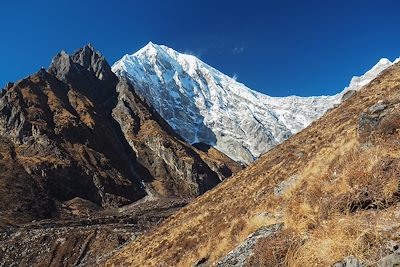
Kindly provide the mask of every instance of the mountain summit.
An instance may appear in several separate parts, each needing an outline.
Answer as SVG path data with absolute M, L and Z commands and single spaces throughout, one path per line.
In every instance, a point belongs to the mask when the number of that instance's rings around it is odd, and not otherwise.
M 189 143 L 203 143 L 213 146 L 235 160 L 248 164 L 270 149 L 306 127 L 325 113 L 329 109 L 340 103 L 345 92 L 356 90 L 373 79 L 384 69 L 393 64 L 388 60 L 382 60 L 364 76 L 353 78 L 352 83 L 344 91 L 333 96 L 305 97 L 292 96 L 286 97 L 271 97 L 252 90 L 241 83 L 210 66 L 194 56 L 180 53 L 163 45 L 158 45 L 150 43 L 132 55 L 126 55 L 112 66 L 112 70 L 120 77 L 126 77 L 134 87 L 138 94 L 157 110 L 160 115 Z

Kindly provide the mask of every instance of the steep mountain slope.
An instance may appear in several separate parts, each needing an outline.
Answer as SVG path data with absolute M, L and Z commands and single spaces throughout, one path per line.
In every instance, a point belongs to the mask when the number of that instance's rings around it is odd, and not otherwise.
M 367 266 L 386 263 L 396 259 L 396 251 L 399 247 L 398 232 L 400 228 L 399 218 L 400 146 L 398 141 L 400 136 L 400 64 L 396 63 L 385 70 L 374 80 L 305 129 L 271 150 L 249 167 L 222 183 L 170 217 L 159 227 L 129 244 L 106 262 L 106 266 L 205 266 L 215 264 L 219 266 L 330 266 L 336 262 L 362 262 Z
M 384 69 L 391 65 L 390 61 L 383 59 L 362 77 L 355 77 L 348 88 L 343 92 L 334 96 L 308 97 L 270 97 L 254 91 L 210 66 L 193 56 L 179 53 L 165 46 L 150 43 L 132 55 L 126 55 L 114 64 L 112 69 L 118 76 L 125 77 L 133 84 L 139 95 L 152 105 L 165 120 L 189 143 L 203 143 L 213 146 L 235 160 L 248 164 L 273 147 L 304 128 L 321 116 L 328 110 L 340 102 L 344 92 L 356 90 L 374 78 Z
M 150 194 L 152 197 L 173 196 L 185 198 L 197 196 L 214 186 L 239 168 L 233 161 L 223 155 L 213 156 L 188 145 L 171 129 L 165 121 L 146 104 L 137 97 L 131 85 L 123 80 L 119 81 L 105 60 L 92 46 L 88 45 L 71 55 L 61 52 L 54 58 L 48 71 L 42 69 L 37 73 L 16 83 L 3 92 L 0 99 L 0 126 L 1 150 L 0 165 L 2 169 L 0 176 L 2 194 L 0 198 L 2 219 L 21 222 L 37 219 L 57 217 L 61 210 L 61 203 L 79 197 L 90 201 L 104 208 L 116 207 L 133 202 Z

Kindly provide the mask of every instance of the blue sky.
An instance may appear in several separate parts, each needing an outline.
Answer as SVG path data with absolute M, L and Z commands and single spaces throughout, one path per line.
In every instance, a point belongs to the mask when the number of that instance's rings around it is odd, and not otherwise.
M 228 1 L 208 0 L 194 1 L 184 0 L 109 1 L 55 0 L 21 1 L 1 1 L 0 32 L 0 85 L 17 80 L 37 71 L 42 66 L 47 67 L 55 54 L 62 49 L 71 52 L 89 42 L 102 52 L 111 64 L 125 54 L 135 52 L 150 41 L 169 46 L 181 52 L 193 53 L 209 64 L 254 89 L 273 96 L 333 94 L 341 90 L 349 83 L 351 76 L 364 73 L 382 57 L 393 59 L 400 56 L 400 6 L 399 1 L 379 0 L 349 1 L 289 1 L 285 0 L 267 1 Z

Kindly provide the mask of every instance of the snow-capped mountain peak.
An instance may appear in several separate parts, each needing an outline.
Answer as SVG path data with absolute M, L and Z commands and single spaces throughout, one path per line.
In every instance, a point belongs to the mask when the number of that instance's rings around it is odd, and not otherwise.
M 210 66 L 194 56 L 180 53 L 166 46 L 150 43 L 132 55 L 126 55 L 113 65 L 112 69 L 117 75 L 127 77 L 142 97 L 146 99 L 179 134 L 190 143 L 205 143 L 215 147 L 237 161 L 249 163 L 293 134 L 303 129 L 335 105 L 340 103 L 343 94 L 349 90 L 357 90 L 374 78 L 384 69 L 393 64 L 387 59 L 382 59 L 368 72 L 362 76 L 353 78 L 351 83 L 343 92 L 333 96 L 307 97 L 290 96 L 286 97 L 271 97 L 252 90 L 241 83 Z
M 360 89 L 371 81 L 375 78 L 384 70 L 393 64 L 399 61 L 399 58 L 392 62 L 389 59 L 385 58 L 381 58 L 373 67 L 364 74 L 360 76 L 353 76 L 350 83 L 348 87 L 346 87 L 344 91 L 354 90 L 356 91 Z

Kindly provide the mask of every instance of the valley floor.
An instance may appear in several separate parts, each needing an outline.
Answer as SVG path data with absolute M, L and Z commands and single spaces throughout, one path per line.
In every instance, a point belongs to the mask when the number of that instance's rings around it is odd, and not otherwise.
M 96 266 L 128 242 L 132 241 L 138 236 L 156 226 L 169 216 L 187 204 L 187 200 L 169 198 L 161 200 L 142 200 L 136 203 L 119 208 L 102 211 L 85 216 L 70 216 L 60 220 L 44 220 L 18 225 L 3 225 L 0 229 L 0 266 Z

